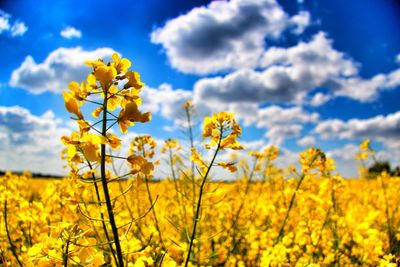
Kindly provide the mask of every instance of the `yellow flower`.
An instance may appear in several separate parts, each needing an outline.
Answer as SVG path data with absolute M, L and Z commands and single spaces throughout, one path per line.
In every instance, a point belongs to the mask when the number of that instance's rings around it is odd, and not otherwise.
M 368 150 L 370 146 L 370 139 L 365 139 L 360 145 L 360 149 L 363 150 Z
M 92 112 L 92 116 L 96 118 L 98 118 L 100 114 L 103 110 L 103 107 L 97 107 L 99 108 L 94 108 L 96 109 Z
M 144 157 L 136 155 L 132 155 L 128 157 L 127 160 L 131 165 L 131 173 L 133 174 L 142 173 L 147 176 L 151 176 L 152 173 L 154 169 L 154 165 L 150 162 L 147 161 Z
M 100 136 L 92 134 L 87 134 L 82 138 L 82 142 L 80 146 L 82 149 L 83 154 L 85 158 L 89 161 L 100 161 L 100 155 L 99 150 L 100 144 L 106 144 L 108 141 L 102 136 Z
M 141 82 L 140 78 L 140 74 L 136 72 L 132 71 L 128 71 L 125 75 L 125 76 L 128 80 L 128 81 L 124 86 L 125 89 L 131 88 L 132 87 L 138 90 L 142 88 L 144 85 L 145 84 Z
M 229 163 L 222 162 L 218 162 L 217 165 L 229 170 L 231 172 L 235 172 L 237 171 L 237 167 L 236 167 L 234 162 L 227 162 Z
M 161 153 L 165 153 L 168 149 L 172 149 L 179 150 L 182 148 L 179 145 L 178 141 L 173 139 L 167 139 L 166 141 L 165 139 L 165 144 L 163 148 L 161 149 Z
M 238 143 L 237 139 L 241 134 L 241 127 L 237 123 L 233 117 L 233 113 L 223 112 L 212 114 L 212 117 L 206 117 L 204 120 L 204 127 L 202 135 L 203 138 L 210 138 L 211 142 L 208 144 L 206 144 L 206 148 L 208 149 L 214 146 L 219 145 L 221 149 L 229 148 L 238 150 L 244 148 Z
M 194 105 L 190 102 L 192 101 L 187 100 L 186 102 L 185 100 L 184 107 L 186 110 L 194 108 Z
M 111 111 L 114 111 L 119 104 L 120 106 L 121 101 L 121 97 L 117 95 L 118 91 L 118 90 L 117 86 L 114 85 L 110 87 L 108 91 L 109 93 L 108 99 L 107 102 L 107 109 Z
M 119 149 L 121 146 L 121 141 L 116 135 L 112 134 L 109 134 L 107 135 L 108 143 L 111 147 L 113 149 Z
M 81 134 L 83 134 L 87 132 L 89 132 L 90 128 L 90 126 L 87 121 L 86 121 L 82 119 L 78 120 L 77 120 Z
M 63 97 L 65 102 L 65 106 L 68 111 L 69 112 L 74 114 L 78 116 L 79 119 L 83 119 L 83 116 L 81 112 L 80 107 L 76 98 L 73 97 L 72 94 L 65 91 L 63 91 Z
M 103 89 L 104 90 L 108 88 L 112 83 L 113 79 L 116 77 L 117 73 L 117 72 L 114 66 L 110 66 L 103 65 L 96 67 L 94 70 L 94 74 L 96 78 L 100 83 Z
M 130 68 L 131 64 L 131 63 L 128 59 L 124 58 L 121 59 L 119 55 L 116 53 L 115 52 L 112 56 L 112 58 L 114 62 L 114 66 L 118 73 L 124 73 Z
M 279 149 L 275 146 L 271 146 L 267 148 L 264 151 L 265 154 L 268 159 L 272 161 L 272 160 L 276 159 L 279 155 Z
M 191 162 L 192 161 L 200 167 L 200 171 L 203 176 L 206 173 L 207 169 L 207 167 L 202 157 L 197 151 L 195 148 L 192 148 L 191 150 L 192 154 L 190 158 Z
M 122 109 L 118 117 L 118 123 L 120 127 L 122 133 L 126 133 L 127 131 L 127 126 L 131 126 L 134 125 L 134 122 L 141 122 L 143 123 L 151 120 L 151 115 L 149 112 L 143 113 L 140 112 L 136 103 L 134 102 L 130 102 L 132 103 L 127 104 L 124 109 Z

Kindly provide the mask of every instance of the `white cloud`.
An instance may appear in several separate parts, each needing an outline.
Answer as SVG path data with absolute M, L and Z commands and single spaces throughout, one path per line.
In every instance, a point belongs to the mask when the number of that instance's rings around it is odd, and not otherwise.
M 29 170 L 36 172 L 55 174 L 61 174 L 63 163 L 60 158 L 60 153 L 63 145 L 60 140 L 61 135 L 69 135 L 69 130 L 61 126 L 62 121 L 50 110 L 39 116 L 34 115 L 28 110 L 19 106 L 8 107 L 0 106 L 0 127 L 2 135 L 0 137 L 0 145 L 2 148 L 0 151 L 0 169 L 5 170 L 14 170 L 16 171 Z
M 394 60 L 398 63 L 400 63 L 400 55 L 399 53 L 396 57 L 396 60 Z
M 378 74 L 368 80 L 358 77 L 337 80 L 338 88 L 336 95 L 346 96 L 363 102 L 367 102 L 375 100 L 379 93 L 379 89 L 386 87 L 387 83 L 387 76 L 383 74 Z
M 173 89 L 171 85 L 167 84 L 162 84 L 157 88 L 153 88 L 147 87 L 143 88 L 140 94 L 143 103 L 142 108 L 143 111 L 149 111 L 155 113 L 159 113 L 165 118 L 172 120 L 178 120 L 182 119 L 184 115 L 184 108 L 183 108 L 185 101 L 192 99 L 192 92 L 187 90 L 179 89 Z
M 8 31 L 10 28 L 9 20 L 9 16 L 6 16 L 9 14 L 0 13 L 0 34 L 4 31 Z
M 331 98 L 331 96 L 330 95 L 319 92 L 314 95 L 309 103 L 312 106 L 320 106 L 324 104 L 330 100 Z
M 366 119 L 351 119 L 347 121 L 344 121 L 337 119 L 322 121 L 315 127 L 314 132 L 319 134 L 324 139 L 346 139 L 350 140 L 359 139 L 370 138 L 373 140 L 381 142 L 390 150 L 400 150 L 400 111 L 385 116 L 381 115 Z
M 15 37 L 16 36 L 21 36 L 25 34 L 25 33 L 28 29 L 26 25 L 22 22 L 15 22 L 11 28 L 10 30 L 11 32 L 11 36 Z
M 317 93 L 308 105 L 321 105 L 334 96 L 344 96 L 365 102 L 375 100 L 381 90 L 394 88 L 400 85 L 400 68 L 385 74 L 378 74 L 370 79 L 364 79 L 359 76 L 359 65 L 344 54 L 334 49 L 331 41 L 324 32 L 319 32 L 308 42 L 300 42 L 296 46 L 288 48 L 281 48 L 273 47 L 267 50 L 260 61 L 260 70 L 244 69 L 235 71 L 227 75 L 200 79 L 194 86 L 194 98 L 214 103 L 256 103 L 260 104 L 269 102 L 304 104 L 311 92 L 320 87 L 328 89 L 330 93 L 325 94 Z
M 59 48 L 50 53 L 42 63 L 36 63 L 32 56 L 27 56 L 20 66 L 12 72 L 11 78 L 9 82 L 11 86 L 25 89 L 35 94 L 39 94 L 48 91 L 59 93 L 64 89 L 65 89 L 70 81 L 74 80 L 79 82 L 86 79 L 86 75 L 90 72 L 90 67 L 84 65 L 84 61 L 89 60 L 94 60 L 100 58 L 104 58 L 105 60 L 109 60 L 115 51 L 110 48 L 101 48 L 91 51 L 86 51 L 79 47 L 73 48 Z
M 329 151 L 326 153 L 328 157 L 331 157 L 338 160 L 342 160 L 353 161 L 354 164 L 354 161 L 355 155 L 359 152 L 359 148 L 357 145 L 353 144 L 347 144 L 342 147 L 337 148 Z
M 294 27 L 294 29 L 292 30 L 295 34 L 299 34 L 303 33 L 306 28 L 310 25 L 311 20 L 311 16 L 309 12 L 307 11 L 300 11 L 299 14 L 298 14 L 294 16 L 290 19 L 290 23 L 292 23 Z
M 332 48 L 331 42 L 324 33 L 320 32 L 313 37 L 311 41 L 307 43 L 301 42 L 296 46 L 289 48 L 271 48 L 266 51 L 260 63 L 263 70 L 259 71 L 249 69 L 236 71 L 223 77 L 204 78 L 198 81 L 194 86 L 195 98 L 208 101 L 229 102 L 253 102 L 262 103 L 269 102 L 292 103 L 301 103 L 309 92 L 318 87 L 326 86 L 333 87 L 336 85 L 335 80 L 339 77 L 345 77 L 357 74 L 357 65 L 351 60 L 346 58 L 344 54 L 339 52 Z
M 301 123 L 309 123 L 307 122 L 316 123 L 319 118 L 319 114 L 314 112 L 315 113 L 308 113 L 304 111 L 301 107 L 283 108 L 278 106 L 273 105 L 266 108 L 260 108 L 256 118 L 256 126 L 262 128 L 269 128 L 275 125 L 285 125 L 296 122 Z
M 274 126 L 266 132 L 265 136 L 270 139 L 269 140 L 269 145 L 274 145 L 279 147 L 282 146 L 282 145 L 286 138 L 291 138 L 299 136 L 303 127 L 301 125 L 297 124 L 289 124 L 285 125 L 276 125 Z
M 0 9 L 0 34 L 3 32 L 8 32 L 11 36 L 12 37 L 23 36 L 28 29 L 28 27 L 23 23 L 25 22 L 20 22 L 19 20 L 15 21 L 11 27 L 11 15 L 7 13 Z
M 309 113 L 303 110 L 301 107 L 297 106 L 289 108 L 285 108 L 274 105 L 262 108 L 255 106 L 245 107 L 242 109 L 232 109 L 233 105 L 228 105 L 228 110 L 234 112 L 237 118 L 239 118 L 245 126 L 253 125 L 266 131 L 265 137 L 269 139 L 269 145 L 274 145 L 281 146 L 286 138 L 292 138 L 300 135 L 304 124 L 309 123 L 315 124 L 319 119 L 319 113 Z
M 340 175 L 344 177 L 353 178 L 357 177 L 357 167 L 356 169 L 357 164 L 354 159 L 354 158 L 356 154 L 359 150 L 358 146 L 353 144 L 346 144 L 346 145 L 327 151 L 325 151 L 327 156 L 331 158 L 335 161 L 337 169 L 336 169 L 340 174 Z
M 68 39 L 75 38 L 81 38 L 82 34 L 81 31 L 73 27 L 69 26 L 66 26 L 60 33 L 60 35 L 64 38 Z
M 301 138 L 302 139 L 297 140 L 297 144 L 302 147 L 310 147 L 311 145 L 315 145 L 316 141 L 316 138 L 312 136 L 305 136 Z
M 220 71 L 255 66 L 264 49 L 266 38 L 277 39 L 286 28 L 293 28 L 296 33 L 302 32 L 309 23 L 309 12 L 302 12 L 290 19 L 276 0 L 232 0 L 230 1 L 213 1 L 207 6 L 195 8 L 183 15 L 168 21 L 164 26 L 156 29 L 151 35 L 151 42 L 162 45 L 173 67 L 183 72 L 188 73 L 206 74 Z
M 247 103 L 209 103 L 200 99 L 196 99 L 192 101 L 196 108 L 196 116 L 201 118 L 205 116 L 209 116 L 214 112 L 226 111 L 233 112 L 238 120 L 246 126 L 253 125 L 258 128 L 265 129 L 265 137 L 269 139 L 269 145 L 282 145 L 285 139 L 299 136 L 303 128 L 303 124 L 309 123 L 314 124 L 318 122 L 319 118 L 319 114 L 315 112 L 309 113 L 304 110 L 299 106 L 288 108 L 284 108 L 276 105 L 260 108 L 257 104 Z M 193 95 L 191 91 L 180 89 L 173 89 L 169 84 L 163 84 L 156 88 L 152 88 L 146 87 L 142 90 L 141 95 L 143 102 L 142 110 L 160 114 L 165 118 L 174 122 L 174 127 L 181 126 L 185 123 L 186 119 L 183 105 L 186 100 L 193 100 Z M 168 130 L 173 129 L 168 126 Z

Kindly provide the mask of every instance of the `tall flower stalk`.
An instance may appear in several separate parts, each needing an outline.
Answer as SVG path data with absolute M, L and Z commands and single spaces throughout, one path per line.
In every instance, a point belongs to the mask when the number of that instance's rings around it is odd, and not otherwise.
M 106 153 L 106 148 L 117 149 L 121 148 L 121 140 L 114 134 L 109 133 L 114 126 L 118 124 L 122 133 L 126 133 L 129 126 L 133 126 L 135 122 L 148 122 L 151 118 L 150 113 L 141 113 L 138 108 L 141 104 L 141 100 L 138 94 L 144 85 L 140 80 L 140 75 L 136 72 L 129 70 L 132 62 L 114 53 L 111 62 L 105 63 L 100 59 L 86 62 L 93 70 L 81 84 L 72 81 L 69 85 L 69 91 L 63 92 L 66 109 L 76 116 L 72 119 L 78 123 L 79 132 L 73 132 L 70 137 L 63 137 L 62 141 L 66 145 L 68 163 L 71 169 L 69 176 L 74 179 L 80 180 L 84 182 L 90 181 L 94 186 L 96 191 L 96 202 L 100 209 L 101 219 L 104 233 L 110 246 L 110 252 L 113 256 L 116 266 L 124 267 L 124 260 L 120 236 L 118 230 L 117 220 L 113 205 L 113 199 L 110 192 L 109 185 L 112 181 L 118 180 L 122 177 L 111 177 L 110 165 L 115 157 Z M 125 160 L 133 167 L 129 174 L 146 173 L 153 170 L 151 163 L 143 165 L 139 158 L 129 157 L 116 157 Z M 102 118 L 96 122 L 92 123 L 86 118 L 80 107 L 87 103 L 95 106 L 91 117 Z M 104 202 L 106 207 L 107 219 L 103 214 L 101 207 Z M 100 182 L 104 200 L 100 197 L 98 183 Z M 95 177 L 99 169 L 101 177 Z M 115 110 L 119 111 L 118 115 L 114 114 Z
M 204 121 L 204 129 L 202 135 L 203 139 L 207 138 L 211 139 L 210 143 L 205 144 L 205 148 L 208 149 L 215 148 L 210 164 L 206 164 L 195 148 L 192 148 L 192 153 L 191 160 L 198 165 L 201 178 L 201 182 L 194 216 L 192 232 L 190 237 L 190 241 L 185 262 L 185 267 L 188 266 L 190 259 L 195 238 L 196 238 L 196 231 L 200 217 L 200 213 L 204 188 L 205 185 L 211 170 L 215 163 L 216 158 L 219 151 L 229 148 L 236 150 L 243 149 L 243 147 L 238 143 L 237 139 L 241 134 L 241 129 L 233 117 L 233 114 L 225 112 L 220 112 L 222 113 L 215 114 L 211 117 L 206 117 Z M 233 163 L 218 162 L 217 165 L 232 171 L 236 171 L 236 168 L 232 168 Z

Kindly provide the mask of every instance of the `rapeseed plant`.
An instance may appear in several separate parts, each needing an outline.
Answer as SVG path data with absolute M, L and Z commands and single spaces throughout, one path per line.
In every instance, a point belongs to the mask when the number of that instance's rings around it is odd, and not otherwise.
M 221 112 L 205 118 L 203 123 L 202 142 L 197 142 L 193 129 L 195 106 L 189 101 L 184 104 L 188 148 L 179 140 L 168 139 L 160 150 L 168 167 L 168 174 L 158 172 L 157 142 L 149 135 L 138 136 L 129 141 L 129 151 L 123 152 L 123 137 L 136 122 L 145 123 L 151 119 L 150 113 L 140 111 L 141 102 L 140 93 L 144 85 L 138 73 L 130 70 L 131 62 L 114 54 L 110 63 L 97 60 L 86 62 L 93 70 L 82 83 L 71 82 L 63 95 L 66 109 L 77 124 L 77 130 L 62 138 L 65 148 L 62 154 L 70 169 L 66 179 L 41 181 L 41 188 L 31 186 L 35 181 L 28 172 L 18 175 L 6 173 L 0 180 L 0 266 L 145 266 L 390 266 L 397 266 L 400 261 L 400 223 L 399 200 L 400 181 L 386 173 L 379 174 L 376 179 L 344 179 L 335 169 L 335 163 L 321 149 L 310 147 L 299 155 L 300 167 L 279 168 L 275 163 L 280 151 L 277 147 L 269 147 L 261 151 L 250 151 L 251 162 L 237 156 L 225 161 L 219 160 L 221 151 L 244 149 L 239 142 L 242 130 L 232 113 Z M 365 139 L 356 158 L 365 171 L 368 162 L 376 160 L 370 141 Z M 236 174 L 236 180 L 231 183 L 214 181 L 213 172 L 217 167 Z M 203 147 L 210 157 L 203 156 Z M 116 134 L 118 127 L 122 135 Z

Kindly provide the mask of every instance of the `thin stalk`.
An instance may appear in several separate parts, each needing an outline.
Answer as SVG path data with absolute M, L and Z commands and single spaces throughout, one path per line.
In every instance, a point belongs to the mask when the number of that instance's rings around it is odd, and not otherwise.
M 139 221 L 135 220 L 134 219 L 133 213 L 131 207 L 129 206 L 127 198 L 125 194 L 122 194 L 124 201 L 125 206 L 127 209 L 131 220 L 134 220 L 136 225 L 139 231 L 139 237 L 141 241 L 142 239 L 142 238 L 144 235 L 139 223 L 137 222 Z M 119 174 L 114 163 L 114 161 L 112 161 L 112 167 L 115 175 L 118 176 L 119 176 Z M 124 190 L 122 185 L 122 181 L 119 179 L 118 179 L 118 183 L 121 194 Z M 110 155 L 111 157 L 111 153 L 110 151 Z
M 219 152 L 222 139 L 222 128 L 221 126 L 219 141 L 218 140 L 218 145 L 211 161 L 203 178 L 200 187 L 197 204 L 193 227 L 191 236 L 190 241 L 189 248 L 184 266 L 187 267 L 189 262 L 192 249 L 194 240 L 195 239 L 197 224 L 198 224 L 200 212 L 202 197 L 205 183 L 212 167 L 218 153 Z
M 250 217 L 251 219 L 249 220 L 254 221 L 255 212 L 259 202 L 261 195 L 262 194 L 264 190 L 264 186 L 267 180 L 266 169 L 270 164 L 270 160 L 268 157 L 266 161 L 265 167 L 263 170 L 263 176 L 260 185 L 259 189 L 257 192 L 257 194 L 255 202 L 253 205 L 253 208 Z M 270 179 L 269 179 L 270 181 L 272 180 Z
M 94 173 L 92 173 L 92 179 L 94 180 L 94 184 L 96 195 L 97 201 L 98 199 L 98 204 L 100 209 L 100 213 L 103 230 L 105 234 L 107 241 L 109 244 L 110 250 L 115 262 L 117 262 L 117 260 L 114 249 L 113 248 L 110 237 L 109 236 L 105 222 L 104 217 L 102 206 L 102 202 L 100 196 L 99 189 L 97 185 L 96 179 Z M 91 170 L 93 170 L 91 163 L 88 161 L 87 160 L 88 165 Z
M 385 214 L 387 222 L 387 232 L 389 243 L 389 247 L 390 253 L 394 254 L 395 252 L 395 248 L 393 242 L 395 239 L 395 234 L 393 230 L 389 209 L 389 207 L 387 195 L 387 189 L 385 183 L 384 183 L 382 175 L 380 175 L 380 178 L 382 189 L 384 193 L 384 194 Z
M 232 236 L 233 242 L 232 248 L 228 251 L 228 253 L 226 257 L 226 261 L 232 253 L 237 247 L 239 243 L 239 241 L 236 237 L 238 229 L 238 223 L 240 216 L 240 214 L 244 206 L 246 198 L 250 190 L 250 186 L 255 172 L 255 168 L 259 159 L 256 158 L 251 171 L 245 187 L 245 192 L 240 205 L 236 213 L 233 221 L 231 227 L 233 230 Z
M 108 185 L 106 177 L 106 145 L 101 143 L 101 159 L 100 163 L 101 173 L 101 180 L 105 198 L 107 209 L 114 240 L 118 262 L 116 262 L 116 266 L 122 267 L 124 266 L 123 261 L 123 255 L 121 247 L 118 233 L 118 229 L 116 225 L 113 209 L 108 188 Z M 103 105 L 103 114 L 102 131 L 102 135 L 106 138 L 107 130 L 107 91 L 104 92 L 105 95 Z
M 156 228 L 158 232 L 159 238 L 163 249 L 165 249 L 166 248 L 164 243 L 163 240 L 157 217 L 156 213 L 154 208 L 153 207 L 152 212 Z M 152 205 L 153 201 L 151 193 L 148 182 L 148 178 L 147 175 L 144 175 L 146 188 L 147 193 L 149 202 L 150 202 L 150 205 Z M 142 139 L 141 141 L 142 145 L 142 154 L 144 158 L 146 157 L 145 148 L 145 144 Z
M 194 142 L 192 125 L 191 116 L 189 109 L 188 107 L 186 110 L 185 108 L 186 114 L 186 118 L 188 123 L 188 127 L 189 139 L 191 147 L 191 151 L 194 147 Z M 195 173 L 195 166 L 193 160 L 191 163 L 191 171 L 192 187 L 192 191 L 193 195 L 192 200 L 193 212 L 195 209 L 195 204 L 196 192 Z
M 7 238 L 13 255 L 17 261 L 19 265 L 20 266 L 22 267 L 23 265 L 19 259 L 18 256 L 16 249 L 16 246 L 13 244 L 9 231 L 7 219 L 7 200 L 5 200 L 4 203 L 4 219 L 6 231 Z
M 194 148 L 194 141 L 192 124 L 191 111 L 192 110 L 193 110 L 193 106 L 192 109 L 189 105 L 189 107 L 185 108 L 186 113 L 186 117 L 188 124 L 188 131 L 191 148 L 192 151 Z M 196 205 L 195 201 L 196 197 L 196 184 L 195 169 L 195 165 L 193 161 L 191 163 L 191 172 L 192 192 L 192 204 L 193 216 L 194 214 Z M 200 246 L 201 246 L 200 242 L 197 242 L 197 249 L 200 250 Z M 197 264 L 198 267 L 199 265 L 200 260 L 198 259 Z
M 68 238 L 66 244 L 65 252 L 63 254 L 63 266 L 66 267 L 68 266 L 68 259 L 69 247 L 70 239 L 70 235 L 68 235 Z
M 289 216 L 290 212 L 292 209 L 294 205 L 296 195 L 306 175 L 304 173 L 300 178 L 299 182 L 298 182 L 295 190 L 291 198 L 288 209 L 285 215 L 284 221 L 283 221 L 281 226 L 277 237 L 274 242 L 274 246 L 279 243 L 279 242 L 283 236 L 284 232 L 284 229 L 287 223 Z
M 307 175 L 303 173 L 300 177 L 300 179 L 292 196 L 290 201 L 288 209 L 285 215 L 284 221 L 283 221 L 281 226 L 277 237 L 274 241 L 273 246 L 277 245 L 280 241 L 284 234 L 284 229 L 286 225 L 291 211 L 294 205 L 296 195 L 303 181 L 306 176 Z M 320 155 L 320 152 L 313 156 L 313 157 L 308 164 L 309 164 L 310 167 L 314 162 Z
M 156 228 L 158 232 L 158 234 L 161 244 L 164 250 L 166 248 L 164 243 L 163 240 L 161 232 L 158 221 L 156 213 L 154 208 L 153 207 L 152 212 Z M 151 206 L 153 202 L 153 200 L 151 194 L 150 188 L 149 187 L 148 178 L 149 177 L 145 176 L 145 181 L 146 189 L 148 197 L 148 199 L 150 203 Z
M 182 219 L 184 226 L 186 236 L 188 236 L 187 221 L 186 211 L 185 207 L 182 202 L 182 198 L 180 196 L 178 184 L 178 182 L 173 164 L 172 150 L 173 149 L 169 148 L 169 158 L 171 169 L 171 173 L 174 183 L 175 190 L 176 192 L 176 196 L 177 202 L 180 208 L 180 211 Z
M 333 227 L 332 231 L 333 237 L 333 243 L 335 251 L 335 257 L 334 255 L 335 260 L 335 264 L 336 266 L 340 266 L 340 262 L 339 253 L 340 253 L 339 248 L 339 243 L 338 224 L 336 220 L 333 223 Z M 337 208 L 337 204 L 334 187 L 334 181 L 333 179 L 331 194 L 331 198 L 333 210 L 335 215 L 337 215 L 338 210 Z

